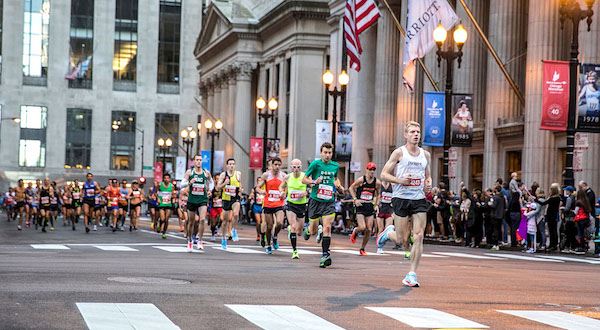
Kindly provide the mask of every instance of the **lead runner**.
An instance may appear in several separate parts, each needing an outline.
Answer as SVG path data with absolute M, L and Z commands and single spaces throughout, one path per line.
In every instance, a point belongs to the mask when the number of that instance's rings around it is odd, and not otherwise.
M 394 225 L 389 225 L 378 235 L 377 240 L 378 247 L 382 248 L 387 240 L 392 240 L 398 244 L 401 238 L 404 242 L 410 238 L 409 218 L 412 217 L 413 226 L 412 231 L 414 242 L 411 253 L 411 264 L 409 272 L 402 281 L 404 285 L 412 287 L 419 287 L 416 272 L 423 250 L 423 238 L 427 218 L 426 214 L 429 204 L 425 197 L 425 193 L 429 191 L 432 183 L 430 166 L 431 160 L 431 154 L 418 146 L 421 136 L 420 123 L 410 121 L 405 126 L 404 135 L 407 144 L 394 150 L 384 167 L 381 174 L 382 180 L 393 183 L 392 204 L 394 215 Z

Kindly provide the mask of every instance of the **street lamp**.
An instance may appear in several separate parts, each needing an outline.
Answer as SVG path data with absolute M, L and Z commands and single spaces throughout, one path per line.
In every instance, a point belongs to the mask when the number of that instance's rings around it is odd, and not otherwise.
M 12 120 L 14 123 L 19 124 L 21 122 L 21 118 L 19 117 L 5 117 L 0 119 L 1 121 L 8 120 Z
M 460 68 L 463 54 L 462 49 L 467 39 L 467 32 L 462 24 L 458 25 L 453 34 L 453 38 L 447 50 L 442 50 L 442 47 L 447 37 L 447 31 L 440 23 L 434 31 L 433 36 L 437 46 L 437 62 L 439 68 L 442 59 L 446 61 L 446 78 L 445 101 L 445 131 L 444 140 L 443 163 L 443 181 L 449 188 L 449 175 L 448 171 L 449 163 L 450 134 L 451 124 L 451 109 L 453 81 L 453 68 L 454 60 L 458 61 L 458 68 Z M 458 51 L 455 50 L 454 43 L 457 45 Z
M 210 138 L 211 140 L 211 145 L 210 168 L 211 174 L 214 174 L 214 161 L 215 141 L 215 137 L 219 137 L 221 128 L 222 130 L 223 124 L 219 118 L 214 124 L 214 129 L 213 126 L 213 122 L 209 119 L 207 119 L 204 124 L 206 129 L 207 139 Z
M 268 124 L 268 120 L 271 119 L 271 123 L 273 123 L 273 120 L 276 115 L 276 111 L 278 107 L 278 103 L 277 98 L 273 97 L 267 102 L 260 96 L 256 101 L 256 105 L 257 111 L 259 118 L 259 123 L 263 119 L 265 119 L 263 134 L 263 160 L 262 171 L 265 172 L 267 168 L 267 146 Z M 264 111 L 266 106 L 269 110 Z
M 194 141 L 194 140 L 197 136 L 197 134 L 195 130 L 194 130 L 192 126 L 189 126 L 182 130 L 181 129 L 180 135 L 186 148 L 185 147 L 186 155 L 186 168 L 188 167 L 187 163 L 190 159 L 189 154 L 191 152 Z
M 326 70 L 322 77 L 323 82 L 325 86 L 325 89 L 327 96 L 333 96 L 332 128 L 331 142 L 334 147 L 333 154 L 335 158 L 335 142 L 337 126 L 337 100 L 338 96 L 345 97 L 346 89 L 349 82 L 349 76 L 344 69 L 338 76 L 338 80 L 339 90 L 338 86 L 334 86 L 332 91 L 331 86 L 334 82 L 334 76 L 330 70 Z
M 166 139 L 160 138 L 159 138 L 157 142 L 161 151 L 162 151 L 162 163 L 163 167 L 162 172 L 163 177 L 166 171 L 166 151 L 172 146 L 173 142 L 170 137 Z
M 579 49 L 578 43 L 579 33 L 579 27 L 580 21 L 586 19 L 588 33 L 591 29 L 592 17 L 594 13 L 592 8 L 596 0 L 584 0 L 588 9 L 582 10 L 578 0 L 561 0 L 559 4 L 559 17 L 561 30 L 564 29 L 564 24 L 565 20 L 572 22 L 572 36 L 569 66 L 569 77 L 570 81 L 569 92 L 568 122 L 567 127 L 567 143 L 566 158 L 564 180 L 564 184 L 568 186 L 574 186 L 573 156 L 574 148 L 577 93 L 577 73 Z

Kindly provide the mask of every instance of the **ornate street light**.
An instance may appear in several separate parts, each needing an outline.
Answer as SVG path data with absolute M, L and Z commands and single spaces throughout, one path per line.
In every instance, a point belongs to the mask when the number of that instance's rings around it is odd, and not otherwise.
M 262 171 L 265 172 L 267 168 L 267 149 L 268 127 L 268 120 L 271 119 L 271 123 L 273 123 L 274 118 L 276 115 L 276 111 L 278 108 L 278 102 L 275 97 L 271 97 L 267 103 L 263 97 L 259 97 L 255 103 L 257 109 L 257 113 L 259 117 L 259 123 L 263 118 L 265 121 L 263 132 L 263 162 Z M 266 107 L 269 110 L 265 110 Z
M 325 86 L 326 96 L 332 96 L 333 100 L 332 125 L 332 131 L 331 142 L 334 147 L 334 158 L 335 156 L 335 142 L 337 126 L 337 97 L 344 97 L 346 92 L 346 88 L 349 82 L 349 76 L 344 69 L 342 70 L 337 79 L 338 84 L 331 89 L 331 87 L 334 82 L 334 75 L 330 70 L 326 70 L 323 74 L 322 79 Z
M 223 124 L 219 118 L 214 124 L 210 119 L 207 119 L 204 124 L 206 129 L 207 139 L 210 138 L 211 140 L 211 145 L 210 168 L 211 174 L 214 174 L 214 161 L 215 141 L 215 137 L 219 137 L 221 128 L 222 130 Z

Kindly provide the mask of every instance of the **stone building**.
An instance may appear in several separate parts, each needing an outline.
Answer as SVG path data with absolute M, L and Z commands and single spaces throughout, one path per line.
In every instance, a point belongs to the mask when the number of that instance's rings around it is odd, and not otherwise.
M 196 100 L 198 79 L 193 52 L 194 43 L 201 26 L 202 1 L 162 0 L 47 0 L 28 1 L 0 1 L 0 19 L 2 23 L 0 105 L 3 119 L 0 128 L 0 191 L 20 178 L 29 180 L 46 176 L 59 180 L 83 179 L 87 171 L 94 172 L 102 185 L 107 177 L 134 178 L 142 174 L 142 165 L 146 166 L 145 176 L 152 177 L 152 164 L 161 159 L 156 142 L 158 138 L 170 136 L 175 142 L 166 155 L 167 169 L 172 169 L 175 156 L 184 154 L 180 145 L 179 130 L 188 126 L 196 127 L 199 106 Z M 10 118 L 21 118 L 17 125 Z M 145 159 L 141 159 L 143 145 Z

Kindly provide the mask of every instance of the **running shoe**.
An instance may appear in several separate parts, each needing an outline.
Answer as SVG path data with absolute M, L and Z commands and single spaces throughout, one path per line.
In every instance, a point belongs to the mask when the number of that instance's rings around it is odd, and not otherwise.
M 309 240 L 310 238 L 310 234 L 309 229 L 310 228 L 306 227 L 303 232 L 303 237 L 305 240 Z
M 292 259 L 299 259 L 299 254 L 297 250 L 293 250 L 292 253 Z
M 320 225 L 318 226 L 318 230 L 316 238 L 316 242 L 319 243 L 321 242 L 323 235 L 323 227 L 324 226 Z
M 420 286 L 417 280 L 417 276 L 415 272 L 409 272 L 402 281 L 403 285 L 411 287 L 418 287 Z
M 269 246 L 265 249 L 266 253 L 266 254 L 271 255 L 273 252 L 272 248 L 270 247 L 272 246 Z
M 166 233 L 162 233 L 161 237 L 163 238 L 161 239 L 166 239 L 167 237 Z
M 331 265 L 332 263 L 330 254 L 325 254 L 327 255 L 323 255 L 320 259 L 320 268 L 326 268 L 326 267 Z
M 203 251 L 204 249 L 204 248 L 203 244 L 201 240 L 198 240 L 196 244 L 197 249 Z
M 367 256 L 367 254 L 365 250 L 364 249 L 360 249 L 359 254 L 359 255 L 363 256 Z
M 235 242 L 239 241 L 238 233 L 236 229 L 234 227 L 232 230 L 232 234 L 231 236 L 233 241 Z
M 90 232 L 90 228 L 86 226 L 85 229 L 86 233 L 89 233 Z
M 28 229 L 30 226 L 30 222 L 26 222 L 26 224 L 25 224 Z
M 54 231 L 56 229 L 54 227 L 50 227 L 50 231 Z
M 382 248 L 377 248 L 377 254 L 384 254 L 384 252 Z
M 98 225 L 101 227 L 103 227 L 104 226 L 102 222 L 100 221 Z M 108 227 L 108 222 L 107 225 Z
M 188 241 L 187 244 L 187 249 L 186 249 L 188 253 L 191 253 L 193 250 L 193 246 L 192 242 Z
M 352 232 L 349 238 L 352 244 L 355 244 L 356 242 L 357 233 L 356 235 L 356 229 L 355 227 L 352 231 Z
M 409 251 L 405 251 L 404 254 L 404 259 L 409 260 L 411 259 L 411 252 Z
M 595 236 L 593 241 L 596 243 L 600 243 L 600 235 L 597 235 Z
M 198 238 L 194 236 L 193 238 L 192 236 L 192 241 L 193 245 L 196 245 L 198 242 Z
M 266 234 L 262 234 L 260 238 L 260 243 L 263 248 L 266 247 Z
M 150 225 L 151 230 L 154 230 L 154 223 L 151 222 Z
M 279 249 L 279 245 L 277 239 L 273 239 L 273 248 L 274 250 L 278 250 Z
M 414 239 L 412 233 L 409 237 L 409 240 L 410 244 L 414 244 Z M 461 241 L 462 243 L 462 240 Z
M 93 225 L 93 231 L 97 231 L 97 225 Z
M 492 246 L 491 250 L 494 251 L 499 251 L 500 250 L 498 245 L 493 245 L 495 246 Z
M 257 234 L 256 241 L 257 242 L 261 241 L 260 240 L 260 235 Z
M 17 228 L 20 232 L 22 229 L 21 225 L 18 225 Z
M 394 225 L 389 225 L 377 236 L 377 240 L 376 241 L 378 248 L 381 248 L 381 250 L 384 246 L 386 241 L 389 240 L 389 233 L 390 233 L 396 230 L 395 229 Z
M 75 231 L 76 229 L 74 222 L 72 225 L 72 230 Z
M 45 233 L 47 232 L 44 226 L 41 231 Z
M 117 227 L 115 226 L 113 227 L 112 228 L 112 232 L 116 232 L 117 231 Z
M 227 248 L 227 240 L 226 238 L 222 238 L 221 242 L 221 246 L 222 250 L 226 250 Z

